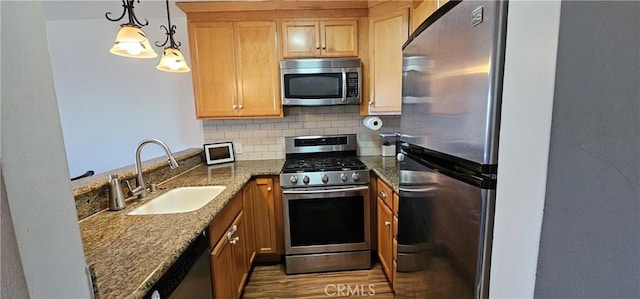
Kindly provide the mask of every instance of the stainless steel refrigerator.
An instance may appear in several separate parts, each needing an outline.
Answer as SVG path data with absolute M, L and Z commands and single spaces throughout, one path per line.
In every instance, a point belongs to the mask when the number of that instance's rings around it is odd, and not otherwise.
M 506 27 L 507 2 L 489 1 L 450 1 L 440 8 L 420 26 L 403 47 L 403 77 L 401 135 L 399 143 L 400 190 L 397 243 L 397 298 L 488 298 L 491 245 L 497 171 L 497 153 Z

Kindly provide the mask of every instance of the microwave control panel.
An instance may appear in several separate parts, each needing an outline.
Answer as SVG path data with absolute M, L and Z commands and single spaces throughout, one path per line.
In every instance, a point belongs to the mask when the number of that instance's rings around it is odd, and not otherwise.
M 358 73 L 356 72 L 349 72 L 345 75 L 347 75 L 347 95 L 345 95 L 349 98 L 354 97 L 358 97 L 359 90 L 358 85 L 359 78 L 358 77 Z

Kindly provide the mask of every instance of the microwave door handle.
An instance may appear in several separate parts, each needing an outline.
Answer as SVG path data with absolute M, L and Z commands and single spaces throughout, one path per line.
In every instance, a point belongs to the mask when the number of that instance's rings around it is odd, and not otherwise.
M 342 96 L 341 100 L 342 102 L 346 102 L 347 100 L 347 71 L 344 69 L 343 68 L 342 75 Z
M 354 187 L 338 189 L 332 189 L 310 190 L 282 190 L 283 195 L 284 194 L 319 194 L 323 193 L 342 192 L 358 191 L 365 190 L 366 190 L 370 187 L 366 186 L 362 186 L 360 187 Z

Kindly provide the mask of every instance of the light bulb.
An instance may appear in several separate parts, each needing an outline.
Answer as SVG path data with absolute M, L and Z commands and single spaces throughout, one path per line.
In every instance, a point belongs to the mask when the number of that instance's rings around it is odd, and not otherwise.
M 135 43 L 125 43 L 123 44 L 123 48 L 131 55 L 139 55 L 143 50 L 143 46 L 141 45 L 142 44 L 137 42 Z

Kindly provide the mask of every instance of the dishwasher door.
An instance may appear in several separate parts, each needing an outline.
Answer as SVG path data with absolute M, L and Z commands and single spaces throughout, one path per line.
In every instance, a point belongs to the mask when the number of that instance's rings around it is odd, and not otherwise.
M 211 249 L 209 245 L 209 238 L 206 229 L 193 241 L 185 251 L 158 281 L 151 289 L 144 298 L 158 299 L 169 298 L 175 299 L 208 298 L 213 298 L 212 291 L 212 285 L 209 256 Z

